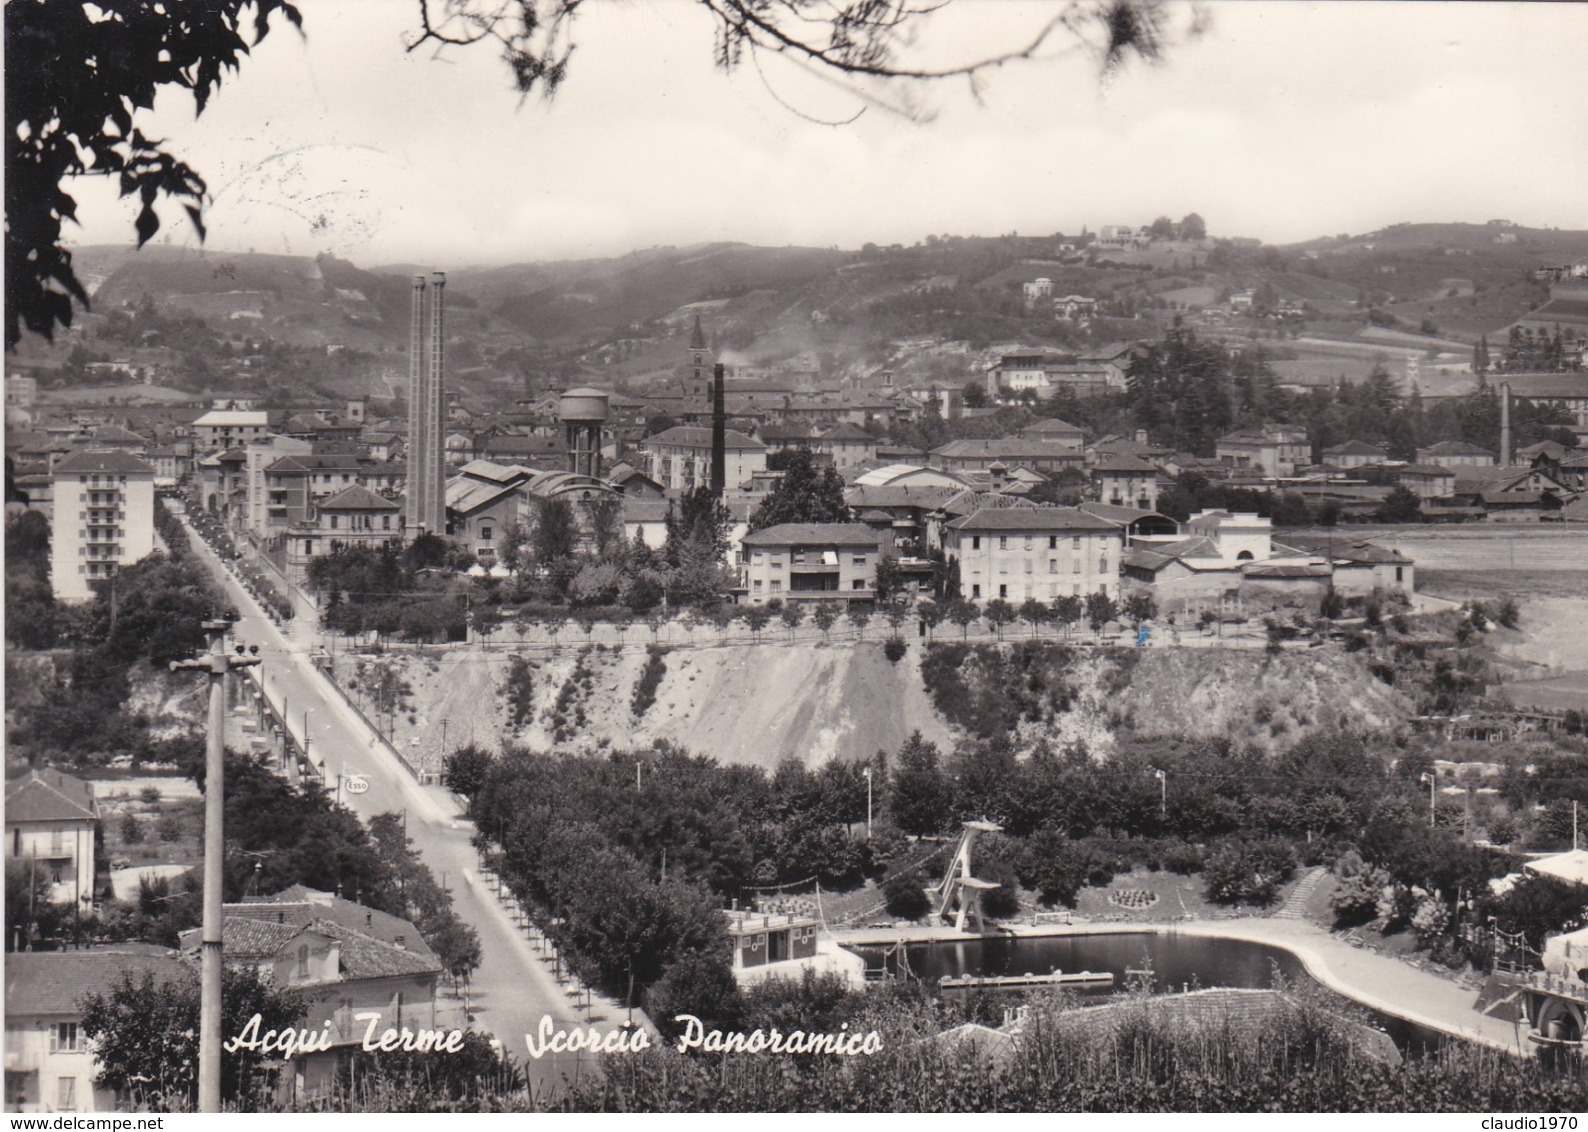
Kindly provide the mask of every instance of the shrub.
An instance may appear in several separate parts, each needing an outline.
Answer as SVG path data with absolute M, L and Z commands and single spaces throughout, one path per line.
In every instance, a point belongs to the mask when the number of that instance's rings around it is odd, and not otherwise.
M 651 645 L 648 650 L 648 658 L 634 689 L 631 704 L 632 712 L 636 718 L 642 717 L 655 701 L 657 691 L 666 671 L 665 657 L 668 651 L 665 647 Z
M 135 814 L 128 812 L 122 818 L 120 831 L 122 841 L 127 844 L 134 845 L 142 842 L 144 834 L 141 824 Z
M 162 795 L 158 787 L 151 784 L 141 788 L 139 792 L 139 797 L 142 802 L 149 805 L 157 805 L 161 800 Z
M 884 645 L 884 654 L 890 662 L 896 663 L 905 656 L 908 648 L 907 644 L 901 636 L 893 635 L 888 638 Z
M 931 907 L 930 902 L 918 878 L 913 873 L 900 873 L 887 881 L 882 887 L 888 914 L 900 919 L 917 920 L 927 915 Z
M 179 818 L 174 815 L 169 814 L 160 816 L 156 826 L 156 831 L 160 840 L 168 843 L 179 841 L 183 835 L 183 824 Z

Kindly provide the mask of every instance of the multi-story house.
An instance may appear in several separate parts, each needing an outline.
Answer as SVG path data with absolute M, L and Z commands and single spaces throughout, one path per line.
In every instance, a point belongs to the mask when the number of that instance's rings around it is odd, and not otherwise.
M 247 410 L 213 410 L 194 420 L 192 427 L 201 451 L 211 452 L 260 439 L 272 433 L 285 420 L 285 414 L 279 411 Z
M 1420 465 L 1430 465 L 1446 467 L 1489 467 L 1497 464 L 1497 457 L 1493 451 L 1462 441 L 1443 441 L 1430 446 L 1416 450 L 1416 463 Z
M 270 536 L 272 526 L 280 528 L 295 518 L 302 518 L 301 506 L 297 515 L 288 515 L 285 496 L 273 499 L 267 471 L 288 456 L 307 456 L 313 453 L 313 445 L 310 441 L 279 435 L 269 435 L 255 440 L 243 446 L 242 485 L 245 489 L 246 509 L 240 519 L 245 529 L 260 540 Z
M 1355 439 L 1324 449 L 1322 453 L 1322 463 L 1340 469 L 1351 469 L 1384 463 L 1389 457 L 1387 449 Z
M 1395 473 L 1397 482 L 1411 491 L 1424 501 L 1449 498 L 1455 492 L 1456 476 L 1454 469 L 1439 465 L 1410 464 L 1399 468 Z
M 1305 428 L 1280 424 L 1266 424 L 1258 428 L 1239 430 L 1218 438 L 1215 455 L 1225 466 L 1258 472 L 1265 478 L 1287 478 L 1295 475 L 1297 470 L 1311 464 L 1310 442 Z
M 145 461 L 123 452 L 78 452 L 65 457 L 55 464 L 52 475 L 54 515 L 51 530 L 51 587 L 58 602 L 82 602 L 93 598 L 92 582 L 110 580 L 121 567 L 141 560 L 154 550 L 154 469 Z
M 700 426 L 676 426 L 643 440 L 640 447 L 645 459 L 647 474 L 671 493 L 687 492 L 710 484 L 712 428 Z M 766 470 L 766 445 L 736 430 L 726 429 L 725 434 L 725 487 L 731 491 L 750 481 L 756 473 Z
M 344 1056 L 359 1047 L 372 1024 L 377 1036 L 387 1030 L 437 1028 L 435 988 L 442 966 L 429 949 L 398 945 L 329 917 L 315 918 L 305 924 L 283 911 L 278 919 L 258 919 L 251 908 L 240 914 L 230 910 L 223 921 L 223 953 L 226 966 L 255 969 L 274 986 L 297 993 L 305 1006 L 301 1027 L 320 1034 L 329 1021 L 330 1050 L 298 1055 L 289 1060 L 282 1091 L 313 1095 L 331 1086 Z M 182 933 L 184 951 L 198 948 L 198 931 Z M 357 1016 L 369 1013 L 380 1015 L 375 1023 Z
M 92 903 L 95 877 L 95 841 L 100 815 L 92 784 L 52 769 L 33 770 L 6 785 L 4 826 L 7 862 L 20 862 L 51 884 L 51 900 L 70 904 L 87 913 Z
M 112 1112 L 119 1108 L 114 1091 L 93 1086 L 99 1067 L 82 1026 L 84 1001 L 91 996 L 111 993 L 125 974 L 136 980 L 151 975 L 157 983 L 196 979 L 196 974 L 166 948 L 141 943 L 121 943 L 110 946 L 58 951 L 9 952 L 5 964 L 5 1109 L 9 1112 Z
M 932 467 L 953 473 L 982 472 L 989 470 L 994 463 L 1001 463 L 1007 468 L 1022 466 L 1044 473 L 1054 473 L 1070 468 L 1080 469 L 1086 460 L 1080 448 L 1072 448 L 1063 444 L 1016 437 L 990 440 L 966 439 L 952 441 L 933 450 L 930 454 Z
M 309 563 L 314 557 L 331 553 L 343 547 L 358 546 L 378 547 L 390 543 L 401 544 L 403 533 L 400 503 L 378 495 L 361 485 L 353 484 L 318 501 L 309 516 L 293 524 L 285 533 L 286 562 L 289 578 L 300 585 L 306 582 Z
M 772 599 L 793 600 L 872 600 L 875 596 L 876 562 L 892 547 L 889 536 L 861 523 L 781 524 L 745 535 L 741 541 L 747 597 L 750 604 L 764 604 Z
M 818 454 L 826 456 L 836 468 L 842 470 L 875 461 L 878 443 L 876 437 L 857 425 L 843 422 L 823 430 L 812 443 L 813 450 Z
M 1072 507 L 987 507 L 946 524 L 942 533 L 947 560 L 958 564 L 962 597 L 972 601 L 1002 599 L 1019 603 L 1029 598 L 1045 601 L 1064 596 L 1119 595 L 1119 575 L 1123 541 L 1122 526 Z
M 1119 452 L 1103 454 L 1092 467 L 1091 473 L 1099 502 L 1149 511 L 1156 510 L 1158 495 L 1158 470 L 1155 464 L 1128 453 Z

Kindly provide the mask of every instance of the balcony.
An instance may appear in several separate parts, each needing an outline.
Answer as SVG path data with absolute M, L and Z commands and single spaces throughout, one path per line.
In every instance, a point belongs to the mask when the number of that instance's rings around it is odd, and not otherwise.
M 5 1053 L 5 1072 L 25 1073 L 38 1071 L 41 1066 L 42 1056 L 37 1050 L 23 1049 L 8 1049 Z

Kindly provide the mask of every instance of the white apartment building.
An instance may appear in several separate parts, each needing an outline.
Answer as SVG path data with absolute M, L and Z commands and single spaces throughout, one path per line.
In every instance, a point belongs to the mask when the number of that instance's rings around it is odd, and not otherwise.
M 944 551 L 950 561 L 958 562 L 962 597 L 975 603 L 999 598 L 1016 603 L 1032 598 L 1046 602 L 1062 596 L 1085 597 L 1098 592 L 1118 598 L 1120 562 L 1123 546 L 1123 529 L 1119 525 L 1072 507 L 985 508 L 949 523 L 944 528 Z
M 51 529 L 51 586 L 57 602 L 84 602 L 95 596 L 90 583 L 111 578 L 123 566 L 137 562 L 154 551 L 154 470 L 150 464 L 125 452 L 75 452 L 59 461 L 52 472 L 54 513 Z

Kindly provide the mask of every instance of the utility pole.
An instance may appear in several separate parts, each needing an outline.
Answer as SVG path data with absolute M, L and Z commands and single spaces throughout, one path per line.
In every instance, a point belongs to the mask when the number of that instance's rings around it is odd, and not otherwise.
M 198 1111 L 217 1114 L 221 1109 L 221 1023 L 223 870 L 225 676 L 233 669 L 260 664 L 257 656 L 226 656 L 225 637 L 231 622 L 217 619 L 202 622 L 210 646 L 206 657 L 170 662 L 171 671 L 202 670 L 209 674 L 209 714 L 206 753 L 200 1027 Z

